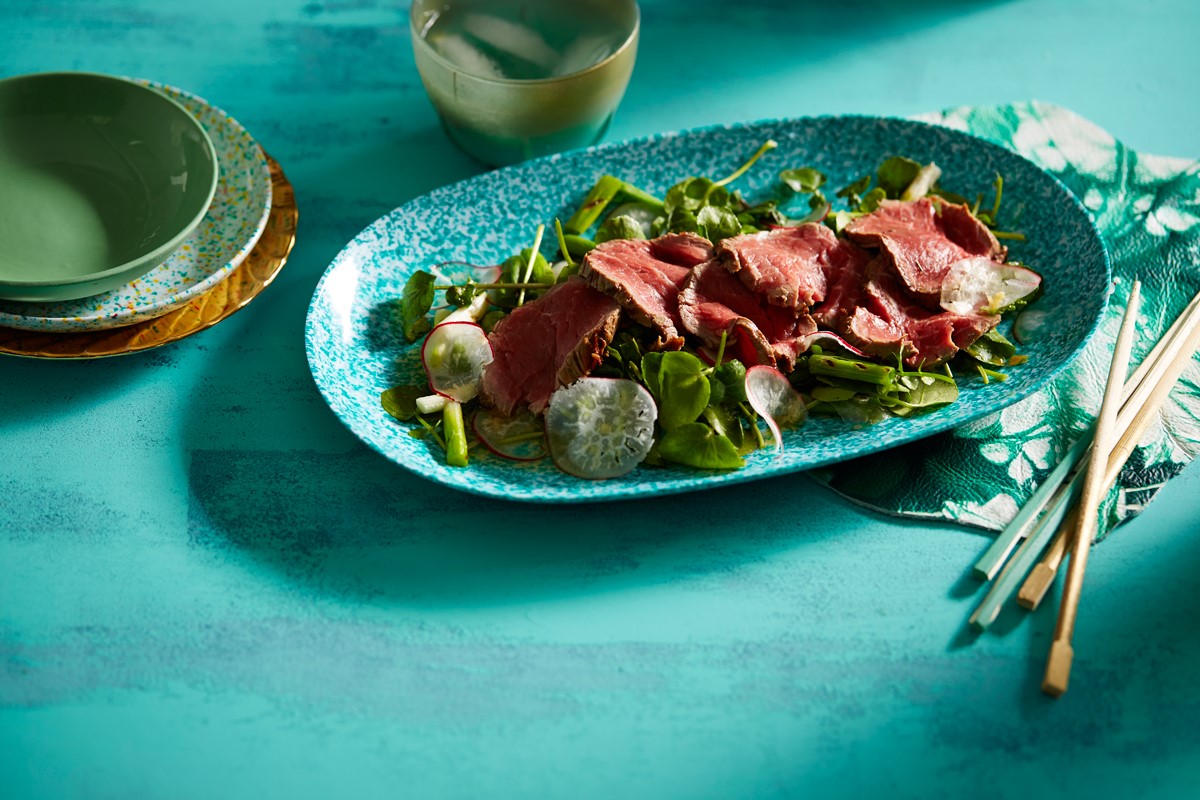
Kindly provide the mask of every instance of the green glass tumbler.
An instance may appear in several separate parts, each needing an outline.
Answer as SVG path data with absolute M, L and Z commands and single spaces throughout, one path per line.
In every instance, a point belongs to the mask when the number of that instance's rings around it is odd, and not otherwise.
M 624 36 L 604 58 L 569 74 L 527 79 L 509 78 L 453 62 L 425 38 L 440 16 L 452 11 L 455 4 L 475 8 L 485 4 L 461 0 L 413 0 L 410 21 L 415 60 L 423 84 L 448 136 L 465 152 L 488 165 L 501 166 L 552 153 L 592 145 L 603 138 L 628 85 L 636 57 L 640 19 L 635 0 L 578 0 L 568 3 L 551 1 L 541 13 L 604 15 L 603 20 Z

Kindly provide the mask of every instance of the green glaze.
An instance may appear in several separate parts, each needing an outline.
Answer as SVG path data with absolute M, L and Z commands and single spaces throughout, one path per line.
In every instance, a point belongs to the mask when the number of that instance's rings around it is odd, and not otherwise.
M 605 135 L 631 77 L 637 51 L 640 13 L 634 0 L 606 3 L 589 0 L 589 4 L 616 16 L 628 31 L 628 37 L 612 55 L 583 71 L 556 78 L 521 80 L 489 78 L 467 73 L 442 57 L 421 36 L 447 4 L 439 0 L 415 0 L 411 7 L 410 22 L 415 62 L 423 83 L 449 137 L 467 153 L 487 164 L 499 166 L 596 143 Z
M 124 80 L 90 73 L 44 73 L 0 81 L 0 257 L 0 297 L 15 300 L 61 300 L 89 296 L 118 287 L 148 272 L 175 251 L 203 218 L 215 194 L 218 172 L 213 146 L 200 124 L 181 106 L 156 91 Z

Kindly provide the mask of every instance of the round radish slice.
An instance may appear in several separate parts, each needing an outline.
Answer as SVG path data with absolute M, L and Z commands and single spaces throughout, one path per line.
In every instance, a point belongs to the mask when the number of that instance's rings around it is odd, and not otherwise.
M 598 479 L 617 477 L 633 470 L 645 457 L 653 443 L 654 426 L 657 418 L 657 408 L 651 395 L 645 388 L 630 379 L 582 378 L 569 386 L 555 390 L 545 415 L 546 436 L 552 458 L 560 469 L 581 478 Z
M 803 399 L 781 372 L 773 367 L 762 365 L 750 367 L 746 372 L 745 385 L 747 398 L 754 411 L 762 417 L 774 437 L 776 454 L 781 454 L 783 450 L 781 428 L 798 426 L 806 419 L 807 413 Z
M 421 358 L 433 391 L 461 403 L 468 402 L 476 396 L 484 369 L 493 359 L 492 350 L 486 334 L 479 325 L 469 322 L 448 322 L 436 326 L 428 335 L 422 348 Z
M 974 313 L 997 314 L 1033 294 L 1040 288 L 1042 279 L 1037 273 L 1014 264 L 999 264 L 986 257 L 973 257 L 954 262 L 943 281 L 940 300 L 941 307 L 955 314 L 970 314 Z
M 490 451 L 499 456 L 518 461 L 534 461 L 546 456 L 543 422 L 526 409 L 512 416 L 505 415 L 492 409 L 482 409 L 474 415 L 473 427 L 480 440 Z

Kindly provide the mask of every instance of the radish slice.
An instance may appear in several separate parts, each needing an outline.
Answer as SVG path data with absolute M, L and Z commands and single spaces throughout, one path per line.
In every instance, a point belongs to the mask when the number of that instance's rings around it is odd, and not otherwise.
M 941 307 L 955 314 L 969 314 L 973 313 L 996 314 L 1036 292 L 1041 285 L 1042 277 L 1029 269 L 1010 264 L 999 264 L 986 257 L 974 257 L 954 262 L 943 281 L 940 300 Z
M 482 409 L 474 415 L 473 424 L 474 431 L 480 440 L 490 451 L 499 456 L 518 461 L 534 461 L 546 456 L 543 422 L 526 409 L 510 417 L 492 409 Z
M 834 333 L 827 331 L 818 331 L 801 337 L 797 340 L 802 347 L 801 353 L 809 350 L 814 343 L 822 343 L 831 344 L 840 349 L 863 358 L 869 358 L 864 352 L 856 348 Z
M 568 387 L 560 388 L 551 396 L 545 416 L 545 430 L 550 452 L 557 466 L 564 471 L 581 478 L 598 479 L 617 477 L 633 470 L 645 457 L 653 443 L 654 426 L 657 418 L 657 408 L 651 395 L 645 388 L 630 379 L 582 378 Z
M 807 417 L 807 411 L 802 398 L 782 373 L 773 367 L 762 365 L 750 367 L 746 372 L 745 381 L 746 394 L 752 409 L 764 419 L 774 438 L 776 455 L 780 455 L 783 451 L 781 427 L 794 427 L 802 423 Z
M 461 403 L 468 402 L 476 396 L 484 369 L 493 359 L 492 350 L 486 334 L 479 325 L 469 322 L 448 322 L 436 326 L 428 335 L 422 348 L 421 358 L 433 391 Z

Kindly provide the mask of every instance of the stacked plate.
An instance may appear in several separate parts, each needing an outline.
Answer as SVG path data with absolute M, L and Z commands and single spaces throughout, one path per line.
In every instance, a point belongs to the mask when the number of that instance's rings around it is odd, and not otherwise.
M 0 81 L 0 128 L 23 112 L 26 142 L 18 152 L 0 152 L 0 171 L 22 180 L 20 201 L 12 191 L 4 203 L 8 228 L 0 221 L 0 352 L 47 357 L 84 357 L 132 352 L 172 341 L 210 326 L 242 306 L 270 282 L 286 258 L 294 241 L 296 213 L 290 186 L 280 170 L 236 120 L 192 93 L 148 81 L 125 81 L 75 72 Z M 4 103 L 4 84 L 49 78 L 110 82 L 133 94 L 138 102 L 163 105 L 119 124 L 104 109 L 38 108 L 49 93 L 40 90 L 20 110 Z M 61 164 L 51 150 L 56 145 L 76 163 Z M 96 152 L 83 157 L 79 141 Z M 161 131 L 161 143 L 153 141 L 155 126 Z M 172 119 L 173 106 L 185 120 Z

